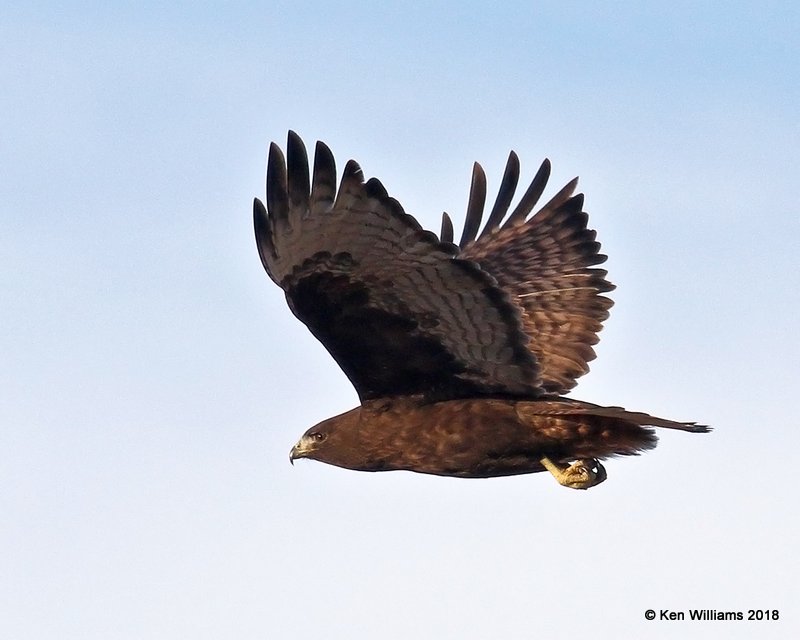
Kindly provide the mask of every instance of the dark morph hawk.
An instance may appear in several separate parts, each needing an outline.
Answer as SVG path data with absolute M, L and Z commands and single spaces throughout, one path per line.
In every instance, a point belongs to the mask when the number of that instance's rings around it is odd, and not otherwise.
M 704 433 L 708 428 L 689 422 L 677 422 L 614 407 L 603 407 L 564 397 L 595 356 L 592 348 L 613 301 L 601 294 L 614 289 L 597 266 L 606 259 L 587 224 L 582 194 L 572 195 L 578 181 L 574 179 L 537 212 L 530 216 L 548 181 L 550 166 L 546 159 L 515 209 L 507 214 L 520 176 L 517 156 L 511 152 L 496 201 L 481 231 L 487 186 L 483 169 L 475 163 L 464 231 L 458 244 L 453 243 L 453 225 L 445 213 L 440 237 L 423 229 L 387 192 L 377 178 L 366 181 L 357 162 L 347 162 L 337 193 L 334 158 L 327 146 L 318 141 L 310 180 L 306 149 L 298 136 L 289 132 L 286 159 L 276 144 L 270 146 L 267 176 L 267 208 L 256 198 L 254 205 L 255 234 L 261 261 L 268 274 L 284 291 L 291 310 L 325 346 L 357 389 L 361 406 L 310 428 L 291 451 L 290 459 L 307 458 L 361 471 L 407 470 L 447 476 L 488 477 L 550 471 L 562 485 L 586 490 L 607 478 L 599 458 L 635 454 L 655 446 L 657 438 L 648 425 Z

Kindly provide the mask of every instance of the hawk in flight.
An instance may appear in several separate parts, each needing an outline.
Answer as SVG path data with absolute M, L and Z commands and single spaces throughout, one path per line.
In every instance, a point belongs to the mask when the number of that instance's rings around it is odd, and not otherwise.
M 709 430 L 693 422 L 678 422 L 616 407 L 604 407 L 564 397 L 595 356 L 592 347 L 613 302 L 603 295 L 614 288 L 598 265 L 606 260 L 592 230 L 588 229 L 582 194 L 574 195 L 576 178 L 532 215 L 550 175 L 550 163 L 546 159 L 514 209 L 509 213 L 519 176 L 519 158 L 511 152 L 497 198 L 483 226 L 487 182 L 481 166 L 475 163 L 463 234 L 456 244 L 451 219 L 444 213 L 440 237 L 422 228 L 374 177 L 365 181 L 360 166 L 352 159 L 346 165 L 337 191 L 334 156 L 325 144 L 317 142 L 311 176 L 305 145 L 294 132 L 289 132 L 286 157 L 274 142 L 269 150 L 266 208 L 258 198 L 254 203 L 255 236 L 261 260 L 270 278 L 284 291 L 290 309 L 324 345 L 354 385 L 361 406 L 311 427 L 292 448 L 289 459 L 306 458 L 361 471 L 407 470 L 436 475 L 481 478 L 548 471 L 564 486 L 583 490 L 606 480 L 601 458 L 635 454 L 654 447 L 657 440 L 651 426 L 697 433 Z

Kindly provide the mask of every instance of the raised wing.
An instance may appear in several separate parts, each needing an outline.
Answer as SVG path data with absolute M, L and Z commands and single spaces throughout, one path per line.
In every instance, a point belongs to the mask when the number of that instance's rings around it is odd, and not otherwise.
M 595 231 L 587 229 L 588 215 L 582 211 L 583 194 L 572 195 L 577 185 L 577 178 L 569 183 L 534 215 L 528 217 L 544 191 L 550 172 L 550 162 L 545 160 L 516 208 L 506 218 L 519 178 L 519 161 L 515 153 L 511 151 L 496 202 L 482 231 L 478 237 L 486 199 L 486 178 L 481 166 L 475 163 L 465 226 L 459 245 L 462 258 L 475 261 L 495 278 L 499 285 L 523 311 L 523 329 L 530 337 L 529 347 L 538 360 L 543 390 L 561 395 L 576 385 L 576 379 L 588 371 L 588 363 L 596 356 L 592 346 L 598 342 L 597 336 L 613 302 L 600 294 L 613 290 L 614 286 L 606 280 L 607 271 L 590 267 L 605 262 L 606 256 L 600 253 Z M 441 240 L 452 241 L 452 222 L 444 213 Z
M 364 183 L 360 167 L 353 161 L 347 162 L 337 194 L 335 166 L 331 152 L 323 143 L 317 143 L 311 185 L 306 150 L 298 135 L 289 132 L 286 160 L 275 143 L 270 148 L 267 176 L 267 208 L 256 198 L 254 205 L 255 234 L 261 260 L 270 277 L 284 290 L 291 310 L 325 346 L 354 385 L 361 399 L 418 394 L 441 399 L 481 395 L 510 395 L 534 397 L 542 393 L 536 359 L 528 349 L 519 307 L 511 302 L 495 280 L 473 262 L 457 258 L 458 248 L 422 228 L 374 178 Z

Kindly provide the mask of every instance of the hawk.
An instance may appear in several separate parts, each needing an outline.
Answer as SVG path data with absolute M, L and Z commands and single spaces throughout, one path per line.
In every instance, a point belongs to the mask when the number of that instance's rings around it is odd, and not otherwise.
M 486 175 L 475 162 L 463 233 L 455 244 L 451 219 L 445 212 L 440 235 L 423 229 L 374 177 L 365 181 L 359 164 L 347 162 L 337 190 L 334 156 L 325 144 L 317 142 L 311 173 L 304 142 L 290 130 L 286 156 L 274 142 L 269 149 L 266 208 L 258 198 L 254 202 L 255 235 L 260 258 L 270 278 L 284 291 L 289 307 L 330 353 L 357 390 L 361 406 L 309 428 L 292 449 L 289 460 L 305 458 L 360 471 L 406 470 L 444 476 L 483 478 L 549 471 L 563 486 L 584 490 L 606 480 L 602 458 L 640 453 L 657 445 L 653 426 L 698 433 L 709 429 L 693 422 L 679 422 L 564 397 L 595 356 L 593 348 L 613 301 L 604 295 L 614 288 L 598 265 L 606 261 L 583 209 L 583 194 L 575 194 L 575 178 L 532 215 L 549 178 L 550 164 L 546 159 L 514 209 L 509 212 L 520 174 L 519 157 L 511 151 L 496 200 L 482 228 L 486 198 Z

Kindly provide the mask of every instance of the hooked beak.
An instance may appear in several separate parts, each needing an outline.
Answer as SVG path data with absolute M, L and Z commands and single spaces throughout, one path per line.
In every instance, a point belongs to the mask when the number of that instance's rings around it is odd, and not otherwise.
M 307 452 L 308 454 L 309 449 L 306 443 L 305 444 L 302 438 L 290 451 L 289 456 L 289 460 L 293 467 L 295 459 L 306 457 Z

